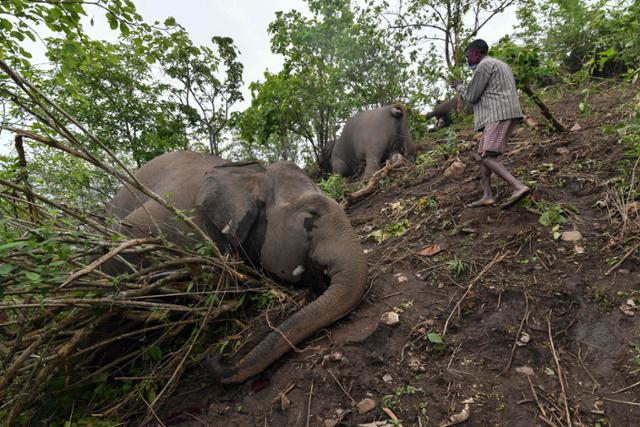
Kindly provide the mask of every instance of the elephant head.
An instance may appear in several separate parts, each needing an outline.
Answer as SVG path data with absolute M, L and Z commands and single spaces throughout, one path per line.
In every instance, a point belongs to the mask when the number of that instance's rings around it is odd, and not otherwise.
M 294 314 L 273 331 L 235 365 L 224 368 L 212 364 L 213 371 L 224 382 L 240 382 L 260 372 L 298 343 L 316 331 L 328 325 L 351 310 L 361 299 L 366 287 L 366 261 L 358 240 L 345 214 L 336 202 L 329 198 L 293 163 L 279 162 L 262 170 L 234 165 L 219 167 L 208 173 L 200 192 L 197 203 L 204 216 L 207 229 L 221 230 L 226 237 L 246 249 L 249 255 L 257 258 L 265 270 L 289 282 L 308 280 L 318 281 L 325 272 L 331 283 L 320 297 Z
M 173 193 L 178 208 L 186 210 L 194 209 L 194 220 L 223 248 L 238 250 L 253 262 L 262 265 L 263 269 L 279 278 L 291 283 L 318 282 L 328 278 L 328 286 L 323 294 L 287 319 L 236 363 L 224 366 L 209 360 L 213 375 L 225 383 L 237 383 L 259 373 L 307 337 L 345 315 L 359 303 L 366 289 L 367 269 L 366 258 L 346 215 L 340 206 L 326 195 L 292 162 L 279 162 L 266 167 L 256 163 L 231 164 L 216 157 L 187 152 L 177 152 L 164 155 L 143 166 L 137 174 L 139 178 L 161 176 L 156 182 L 143 182 L 158 194 Z M 126 198 L 118 193 L 113 204 L 127 206 Z M 130 215 L 123 217 L 128 223 L 145 223 Z M 153 224 L 171 223 L 167 217 L 157 217 Z M 145 206 L 145 212 L 160 212 L 150 206 Z M 145 204 L 156 203 L 148 199 Z

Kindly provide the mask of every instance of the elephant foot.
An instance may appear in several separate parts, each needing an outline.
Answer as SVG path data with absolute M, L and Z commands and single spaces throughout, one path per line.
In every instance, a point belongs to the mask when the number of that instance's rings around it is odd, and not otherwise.
M 224 383 L 229 383 L 230 378 L 237 374 L 237 369 L 233 366 L 226 365 L 222 363 L 219 356 L 209 356 L 204 359 L 203 364 L 205 368 L 207 373 L 214 381 Z

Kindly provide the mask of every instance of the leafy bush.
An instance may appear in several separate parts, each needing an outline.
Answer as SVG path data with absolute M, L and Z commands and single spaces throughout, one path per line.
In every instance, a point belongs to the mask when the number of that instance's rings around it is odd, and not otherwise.
M 521 3 L 518 13 L 522 30 L 517 36 L 526 43 L 540 50 L 544 57 L 562 66 L 569 72 L 579 71 L 586 65 L 589 73 L 597 75 L 612 75 L 626 72 L 628 68 L 637 68 L 640 64 L 640 44 L 637 35 L 640 31 L 640 3 L 636 0 L 526 0 Z
M 381 243 L 390 238 L 396 236 L 401 236 L 405 234 L 411 226 L 411 222 L 406 218 L 397 222 L 387 225 L 384 229 L 373 231 L 368 235 L 378 243 Z
M 321 179 L 318 183 L 320 187 L 327 195 L 335 200 L 339 200 L 343 198 L 348 188 L 348 184 L 346 179 L 342 176 L 338 174 L 333 174 L 325 179 Z
M 491 48 L 490 54 L 507 62 L 512 69 L 515 78 L 519 86 L 529 85 L 538 86 L 554 80 L 559 75 L 559 70 L 553 62 L 542 58 L 538 49 L 532 45 L 525 45 L 523 46 L 515 44 L 508 36 L 501 39 L 496 45 Z

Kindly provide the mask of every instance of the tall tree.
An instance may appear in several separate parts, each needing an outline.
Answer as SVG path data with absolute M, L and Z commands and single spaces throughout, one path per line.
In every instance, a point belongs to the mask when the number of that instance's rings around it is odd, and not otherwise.
M 81 21 L 82 17 L 87 15 L 87 9 L 97 9 L 103 11 L 112 29 L 120 29 L 122 34 L 127 34 L 132 25 L 137 25 L 140 21 L 140 17 L 137 13 L 132 0 L 76 0 L 72 1 L 56 0 L 1 0 L 0 5 L 0 57 L 18 60 L 27 67 L 32 56 L 22 42 L 27 38 L 35 42 L 39 36 L 35 29 L 39 26 L 43 25 L 55 34 L 62 35 L 67 41 L 66 50 L 61 53 L 66 54 L 83 48 L 80 42 L 86 38 Z
M 154 38 L 154 54 L 165 75 L 171 78 L 170 91 L 173 101 L 177 103 L 183 116 L 187 122 L 191 138 L 197 139 L 204 138 L 208 143 L 211 154 L 220 155 L 222 151 L 221 138 L 225 130 L 230 129 L 230 114 L 232 106 L 243 99 L 241 91 L 243 66 L 238 59 L 239 51 L 231 38 L 216 36 L 211 39 L 212 47 L 194 45 L 185 29 L 179 26 L 167 33 L 156 32 Z
M 586 64 L 590 65 L 593 71 L 600 72 L 606 64 L 609 72 L 626 72 L 628 67 L 637 67 L 639 63 L 640 45 L 637 34 L 640 29 L 640 2 L 636 0 L 523 0 L 517 14 L 520 22 L 517 37 L 528 45 L 536 46 L 544 57 L 564 66 L 567 71 L 572 72 L 578 71 Z
M 242 134 L 266 145 L 275 133 L 277 141 L 302 142 L 302 150 L 310 160 L 319 163 L 326 143 L 334 138 L 340 124 L 356 111 L 402 100 L 403 86 L 408 79 L 407 65 L 397 42 L 389 37 L 380 27 L 379 16 L 369 9 L 354 8 L 349 0 L 307 0 L 312 17 L 305 17 L 299 11 L 278 12 L 275 19 L 269 26 L 272 52 L 284 56 L 284 70 L 277 74 L 265 74 L 265 82 L 253 84 L 252 105 L 244 114 L 249 118 L 242 122 Z
M 464 48 L 494 17 L 520 0 L 409 0 L 405 2 L 400 2 L 395 10 L 388 10 L 386 14 L 392 17 L 389 22 L 390 28 L 400 31 L 416 43 L 428 43 L 428 51 L 436 49 L 441 52 L 448 70 L 452 71 L 464 64 Z
M 169 85 L 154 80 L 150 64 L 143 53 L 147 48 L 129 38 L 124 38 L 116 43 L 97 41 L 85 41 L 86 50 L 72 61 L 77 65 L 71 68 L 65 67 L 61 53 L 66 47 L 64 39 L 52 39 L 47 54 L 53 67 L 41 84 L 42 88 L 56 99 L 65 110 L 81 122 L 89 125 L 93 133 L 112 149 L 126 156 L 130 156 L 138 166 L 158 155 L 171 150 L 187 148 L 186 125 L 180 118 L 177 106 L 168 99 Z

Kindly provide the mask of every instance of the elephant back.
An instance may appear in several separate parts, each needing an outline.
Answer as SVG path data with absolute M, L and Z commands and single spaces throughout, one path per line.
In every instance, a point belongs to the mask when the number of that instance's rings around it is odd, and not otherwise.
M 228 163 L 227 161 L 212 155 L 206 155 L 189 151 L 178 151 L 164 154 L 151 160 L 135 172 L 135 176 L 142 184 L 161 197 L 172 200 L 177 207 L 183 209 L 193 205 L 193 201 L 206 173 L 214 167 Z M 107 204 L 106 209 L 110 214 L 122 219 L 147 202 L 150 198 L 138 190 L 132 190 L 125 186 L 120 188 L 112 200 Z

